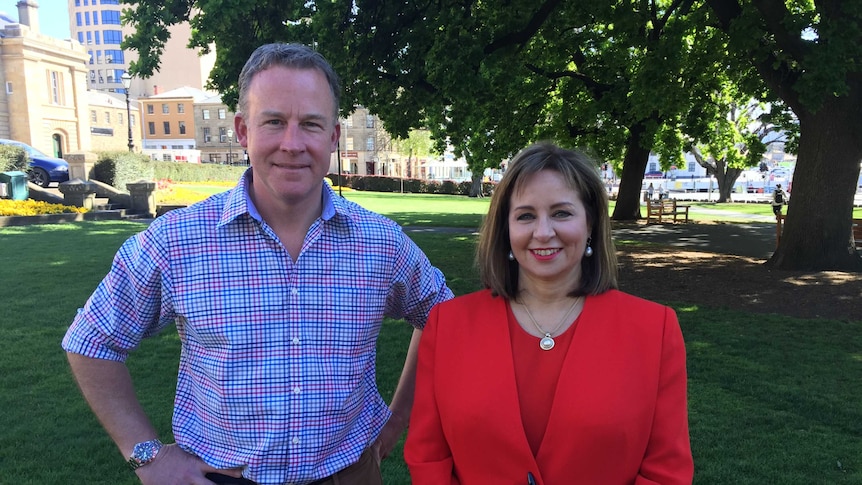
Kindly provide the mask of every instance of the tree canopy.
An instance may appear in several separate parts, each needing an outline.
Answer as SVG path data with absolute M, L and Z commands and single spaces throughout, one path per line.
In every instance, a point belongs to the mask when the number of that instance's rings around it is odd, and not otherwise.
M 364 0 L 216 2 L 200 0 L 141 0 L 125 16 L 138 30 L 124 45 L 140 51 L 132 70 L 144 77 L 157 67 L 167 25 L 189 19 L 194 29 L 190 45 L 206 49 L 215 44 L 218 58 L 210 82 L 230 102 L 236 98 L 236 78 L 250 52 L 261 43 L 280 41 L 302 42 L 319 48 L 344 79 L 343 111 L 358 103 L 369 108 L 395 137 L 405 137 L 412 128 L 428 127 L 439 146 L 450 143 L 477 177 L 535 139 L 549 139 L 587 151 L 599 162 L 611 162 L 623 176 L 613 218 L 628 221 L 640 216 L 640 189 L 650 150 L 659 151 L 669 160 L 679 156 L 687 138 L 715 144 L 715 120 L 728 115 L 716 98 L 729 84 L 754 95 L 764 81 L 774 98 L 783 100 L 795 113 L 800 123 L 799 170 L 813 178 L 795 186 L 782 245 L 773 260 L 777 267 L 844 267 L 854 263 L 847 251 L 854 165 L 858 176 L 860 154 L 853 143 L 842 139 L 831 155 L 840 157 L 844 184 L 836 195 L 828 180 L 830 161 L 814 151 L 825 139 L 803 142 L 815 121 L 841 133 L 859 135 L 859 56 L 858 8 L 850 16 L 837 0 L 824 7 L 787 0 L 758 0 L 742 5 L 733 0 L 665 0 L 590 2 L 495 0 L 479 2 L 380 2 Z M 835 211 L 820 224 L 830 243 L 828 257 L 816 255 L 800 229 L 808 218 L 817 218 L 829 210 Z M 816 40 L 807 40 L 799 34 L 809 28 L 817 32 Z M 825 121 L 829 108 L 839 117 Z

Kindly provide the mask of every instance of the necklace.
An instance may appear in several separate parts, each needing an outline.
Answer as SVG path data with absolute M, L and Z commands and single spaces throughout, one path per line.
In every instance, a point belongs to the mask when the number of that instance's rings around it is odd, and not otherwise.
M 546 331 L 540 327 L 527 306 L 523 301 L 521 303 L 531 321 L 540 333 L 545 335 L 540 339 L 539 346 L 542 350 L 548 351 L 554 348 L 555 344 L 552 334 L 556 333 L 565 323 L 567 318 L 578 304 L 583 298 L 581 295 L 580 297 L 576 298 L 572 305 L 565 313 L 555 328 L 551 331 Z

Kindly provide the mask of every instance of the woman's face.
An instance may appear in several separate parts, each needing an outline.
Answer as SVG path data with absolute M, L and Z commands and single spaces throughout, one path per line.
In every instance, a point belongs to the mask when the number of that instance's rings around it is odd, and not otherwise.
M 588 224 L 586 209 L 579 193 L 570 187 L 557 171 L 544 170 L 530 176 L 512 196 L 508 218 L 510 246 L 519 266 L 519 289 L 527 289 L 536 284 L 555 284 L 568 291 L 579 286 L 581 263 L 591 230 Z

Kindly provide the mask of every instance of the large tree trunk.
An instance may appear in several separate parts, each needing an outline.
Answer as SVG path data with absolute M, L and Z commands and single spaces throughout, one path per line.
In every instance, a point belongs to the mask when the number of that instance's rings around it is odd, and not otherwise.
M 722 164 L 716 172 L 716 178 L 719 189 L 719 197 L 717 201 L 719 203 L 731 202 L 733 187 L 742 170 L 737 168 L 727 168 Z
M 824 104 L 817 113 L 798 114 L 801 132 L 798 156 L 786 220 L 779 247 L 766 264 L 779 269 L 816 271 L 823 270 L 862 271 L 862 258 L 855 250 L 850 240 L 853 203 L 862 157 L 862 135 L 859 119 L 862 105 L 859 101 L 862 89 L 856 89 L 854 93 L 840 98 L 835 98 Z
M 471 179 L 471 185 L 469 197 L 477 197 L 479 198 L 484 197 L 483 190 L 483 174 L 478 174 L 473 173 Z
M 612 216 L 612 220 L 625 221 L 636 220 L 640 218 L 640 205 L 642 198 L 641 188 L 645 171 L 649 158 L 650 150 L 642 147 L 641 143 L 644 130 L 642 126 L 635 126 L 629 130 L 629 137 L 623 164 L 619 190 L 614 211 Z

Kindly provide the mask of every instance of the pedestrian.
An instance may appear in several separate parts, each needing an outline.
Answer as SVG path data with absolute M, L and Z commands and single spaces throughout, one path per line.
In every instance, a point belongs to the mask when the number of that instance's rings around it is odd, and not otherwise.
M 513 160 L 494 194 L 477 245 L 477 264 L 484 289 L 440 304 L 432 310 L 421 341 L 417 369 L 415 401 L 404 452 L 413 485 L 461 484 L 468 485 L 528 483 L 528 473 L 537 484 L 692 484 L 693 468 L 687 417 L 685 346 L 674 309 L 617 291 L 617 264 L 606 195 L 592 162 L 582 155 L 544 142 L 524 149 Z
M 667 197 L 667 193 L 664 186 L 660 184 L 659 189 L 659 199 L 660 201 Z
M 781 216 L 782 212 L 782 206 L 786 204 L 787 198 L 785 193 L 782 189 L 781 184 L 777 184 L 773 193 L 772 202 L 772 208 L 774 213 L 776 217 Z
M 339 82 L 328 61 L 307 46 L 271 43 L 255 49 L 238 78 L 239 108 L 233 124 L 240 144 L 247 150 L 251 166 L 232 190 L 157 218 L 148 229 L 126 241 L 115 256 L 113 267 L 73 320 L 63 342 L 73 372 L 88 403 L 143 484 L 149 485 L 233 483 L 285 484 L 382 483 L 378 462 L 396 445 L 410 417 L 417 344 L 430 307 L 452 297 L 442 275 L 395 223 L 336 196 L 323 180 L 339 138 Z M 137 400 L 125 362 L 130 351 L 174 321 L 182 343 L 172 425 L 175 444 L 163 444 Z M 399 385 L 388 407 L 375 385 L 376 340 L 384 317 L 403 318 L 415 327 Z
M 653 183 L 649 183 L 648 187 L 647 188 L 647 192 L 648 200 L 653 200 L 654 192 L 654 190 Z

